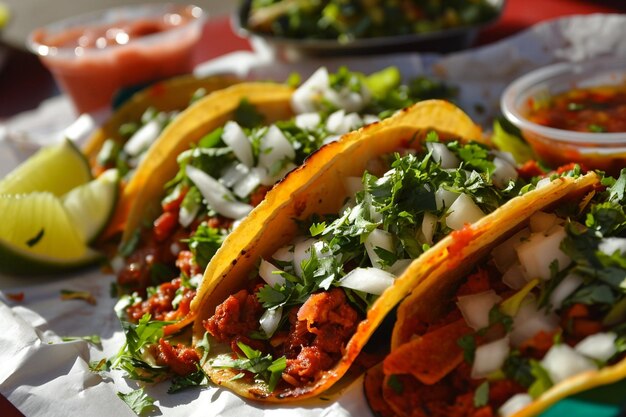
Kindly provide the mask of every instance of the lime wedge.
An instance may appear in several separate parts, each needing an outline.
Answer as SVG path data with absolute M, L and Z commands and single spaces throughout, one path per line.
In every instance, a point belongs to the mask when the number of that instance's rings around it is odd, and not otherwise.
M 111 218 L 117 200 L 119 185 L 119 175 L 117 169 L 112 169 L 106 171 L 96 179 L 85 184 L 77 187 L 70 191 L 62 197 L 62 202 L 69 215 L 73 225 L 79 234 L 83 242 L 90 243 L 97 238 Z
M 64 270 L 86 265 L 98 259 L 102 256 L 88 247 L 84 242 L 79 231 L 72 222 L 60 199 L 49 192 L 36 192 L 31 194 L 9 195 L 0 195 L 0 211 L 3 215 L 4 221 L 0 222 L 0 270 L 5 273 L 20 274 L 31 274 Z
M 92 179 L 89 165 L 85 157 L 74 145 L 71 141 L 66 140 L 61 143 L 43 148 L 7 175 L 4 179 L 0 180 L 0 194 L 14 194 L 29 193 L 39 191 L 47 191 L 57 196 L 61 196 L 77 186 L 84 184 Z

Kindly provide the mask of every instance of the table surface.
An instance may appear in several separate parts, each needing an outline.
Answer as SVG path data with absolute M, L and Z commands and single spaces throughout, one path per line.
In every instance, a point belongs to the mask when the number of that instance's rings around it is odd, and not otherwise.
M 24 50 L 4 45 L 7 53 L 4 68 L 0 68 L 0 121 L 19 113 L 36 107 L 44 100 L 59 93 L 49 72 L 42 66 L 37 57 Z M 626 3 L 622 0 L 507 0 L 503 15 L 497 23 L 481 32 L 476 42 L 476 46 L 490 43 L 514 34 L 527 28 L 538 22 L 568 15 L 599 13 L 626 13 Z M 197 52 L 196 61 L 202 62 L 236 50 L 251 50 L 250 45 L 246 40 L 233 33 L 228 15 L 209 20 L 204 28 L 203 41 Z M 24 416 L 0 394 L 0 415 L 7 417 Z

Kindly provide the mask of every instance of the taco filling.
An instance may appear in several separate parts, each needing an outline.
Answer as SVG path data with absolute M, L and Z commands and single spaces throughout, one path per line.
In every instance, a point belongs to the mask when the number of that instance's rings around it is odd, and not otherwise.
M 626 342 L 626 293 L 624 286 L 626 275 L 626 222 L 625 205 L 626 169 L 619 179 L 604 177 L 603 186 L 581 198 L 560 201 L 553 211 L 537 211 L 530 217 L 526 227 L 516 231 L 497 246 L 464 277 L 438 276 L 439 284 L 409 297 L 400 307 L 395 336 L 401 341 L 384 361 L 383 370 L 386 376 L 382 390 L 384 398 L 396 414 L 407 416 L 463 416 L 512 415 L 550 394 L 553 386 L 558 386 L 563 397 L 576 376 L 579 391 L 588 386 L 600 369 L 613 366 L 624 359 Z M 414 313 L 403 316 L 400 310 L 414 308 Z M 440 288 L 445 285 L 452 288 L 445 295 Z M 556 401 L 558 394 L 550 396 L 550 402 Z
M 341 69 L 335 74 L 330 74 L 322 67 L 293 94 L 292 106 L 296 115 L 293 119 L 264 126 L 262 117 L 253 106 L 243 101 L 235 113 L 236 119 L 208 134 L 195 146 L 178 156 L 179 172 L 166 186 L 160 214 L 151 227 L 143 228 L 123 247 L 113 263 L 118 275 L 118 286 L 123 293 L 136 293 L 128 310 L 129 319 L 136 321 L 146 314 L 157 320 L 178 320 L 186 315 L 204 269 L 227 235 L 263 198 L 266 192 L 288 172 L 303 162 L 306 157 L 323 145 L 336 140 L 343 134 L 388 116 L 394 111 L 419 99 L 435 95 L 450 96 L 454 91 L 440 84 L 418 79 L 408 86 L 399 84 L 399 73 L 393 67 L 367 77 Z
M 238 377 L 248 381 L 265 381 L 270 392 L 290 389 L 313 383 L 341 359 L 352 336 L 374 302 L 412 262 L 449 233 L 461 233 L 467 223 L 473 223 L 533 186 L 518 175 L 515 165 L 508 156 L 477 143 L 440 142 L 435 134 L 431 132 L 421 150 L 405 149 L 370 160 L 364 176 L 342 178 L 349 195 L 340 213 L 317 216 L 301 223 L 299 236 L 260 262 L 247 287 L 227 297 L 203 323 L 211 344 L 211 357 L 205 367 L 213 370 L 232 369 Z M 220 344 L 231 347 L 229 353 L 214 355 Z

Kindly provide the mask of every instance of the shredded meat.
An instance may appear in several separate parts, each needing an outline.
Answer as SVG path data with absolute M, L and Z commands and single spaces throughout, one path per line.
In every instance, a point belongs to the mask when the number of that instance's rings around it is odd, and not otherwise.
M 172 303 L 176 296 L 177 291 L 181 288 L 182 279 L 178 278 L 170 282 L 164 283 L 159 286 L 154 294 L 144 301 L 139 302 L 127 308 L 128 317 L 131 321 L 136 322 L 145 314 L 148 312 L 153 320 L 166 321 L 173 321 L 181 319 L 189 312 L 189 307 L 191 302 L 197 291 L 183 287 L 183 296 L 175 310 Z
M 195 262 L 193 253 L 188 250 L 182 250 L 178 255 L 175 264 L 178 269 L 184 274 L 188 277 L 192 277 L 203 272 L 200 268 Z
M 157 353 L 156 358 L 157 364 L 168 366 L 172 371 L 178 375 L 187 375 L 197 371 L 197 364 L 200 359 L 196 351 L 181 344 L 174 346 L 164 339 L 161 338 L 157 347 Z
M 220 342 L 224 342 L 229 341 L 237 336 L 246 335 L 259 327 L 259 320 L 263 310 L 256 296 L 244 289 L 229 297 L 221 304 L 217 307 L 214 315 L 205 321 L 204 325 L 207 331 Z

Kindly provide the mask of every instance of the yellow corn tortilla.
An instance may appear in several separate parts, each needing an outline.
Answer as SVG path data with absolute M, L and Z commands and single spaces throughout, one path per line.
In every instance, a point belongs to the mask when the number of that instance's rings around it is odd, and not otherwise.
M 463 262 L 444 262 L 437 268 L 397 307 L 397 321 L 393 331 L 391 346 L 392 351 L 411 340 L 413 336 L 410 326 L 411 320 L 415 318 L 430 322 L 447 315 L 446 304 L 438 301 L 448 299 L 455 291 L 462 279 L 501 242 L 526 225 L 530 217 L 538 211 L 550 210 L 566 199 L 579 201 L 595 187 L 599 185 L 599 177 L 592 172 L 576 179 L 569 177 L 558 178 L 549 184 L 510 201 L 472 226 L 472 240 L 456 256 Z M 515 416 L 527 416 L 536 415 L 558 400 L 570 395 L 592 387 L 617 381 L 626 375 L 626 360 L 619 364 L 596 371 L 582 373 L 553 387 Z M 386 376 L 382 385 L 383 396 L 389 398 L 402 395 L 393 391 L 388 382 L 390 377 Z M 407 410 L 397 409 L 395 402 L 391 401 L 387 404 L 399 415 L 406 415 Z M 446 257 L 451 255 L 443 248 L 440 256 Z
M 234 112 L 244 98 L 260 112 L 268 123 L 293 117 L 290 101 L 294 89 L 285 85 L 270 83 L 240 83 L 214 92 L 199 100 L 177 116 L 164 130 L 143 159 L 130 181 L 122 190 L 113 216 L 103 236 L 110 237 L 123 232 L 122 243 L 126 242 L 143 222 L 153 220 L 158 213 L 160 200 L 163 194 L 163 187 L 166 181 L 174 177 L 178 170 L 177 156 L 210 132 L 234 118 Z
M 434 129 L 442 139 L 458 138 L 464 140 L 481 139 L 481 130 L 466 114 L 449 102 L 437 100 L 422 101 L 392 117 L 343 136 L 339 141 L 324 146 L 305 161 L 304 165 L 293 171 L 267 194 L 265 200 L 252 211 L 226 239 L 207 267 L 201 286 L 191 306 L 192 314 L 196 314 L 194 325 L 194 341 L 199 342 L 204 335 L 203 321 L 213 315 L 216 307 L 230 295 L 245 287 L 258 260 L 272 255 L 277 249 L 291 241 L 297 234 L 297 221 L 307 219 L 312 215 L 337 212 L 344 203 L 347 193 L 340 178 L 362 175 L 369 161 L 379 156 L 391 153 L 402 147 L 421 148 L 426 134 Z M 216 384 L 225 386 L 243 397 L 264 401 L 279 402 L 299 400 L 317 395 L 328 389 L 344 375 L 382 319 L 425 275 L 441 261 L 437 256 L 421 257 L 378 298 L 346 346 L 344 355 L 332 369 L 324 372 L 313 384 L 281 391 L 268 392 L 266 385 L 233 378 L 239 372 L 231 369 L 214 369 L 207 360 L 203 368 Z M 231 351 L 228 345 L 211 340 L 209 358 Z

